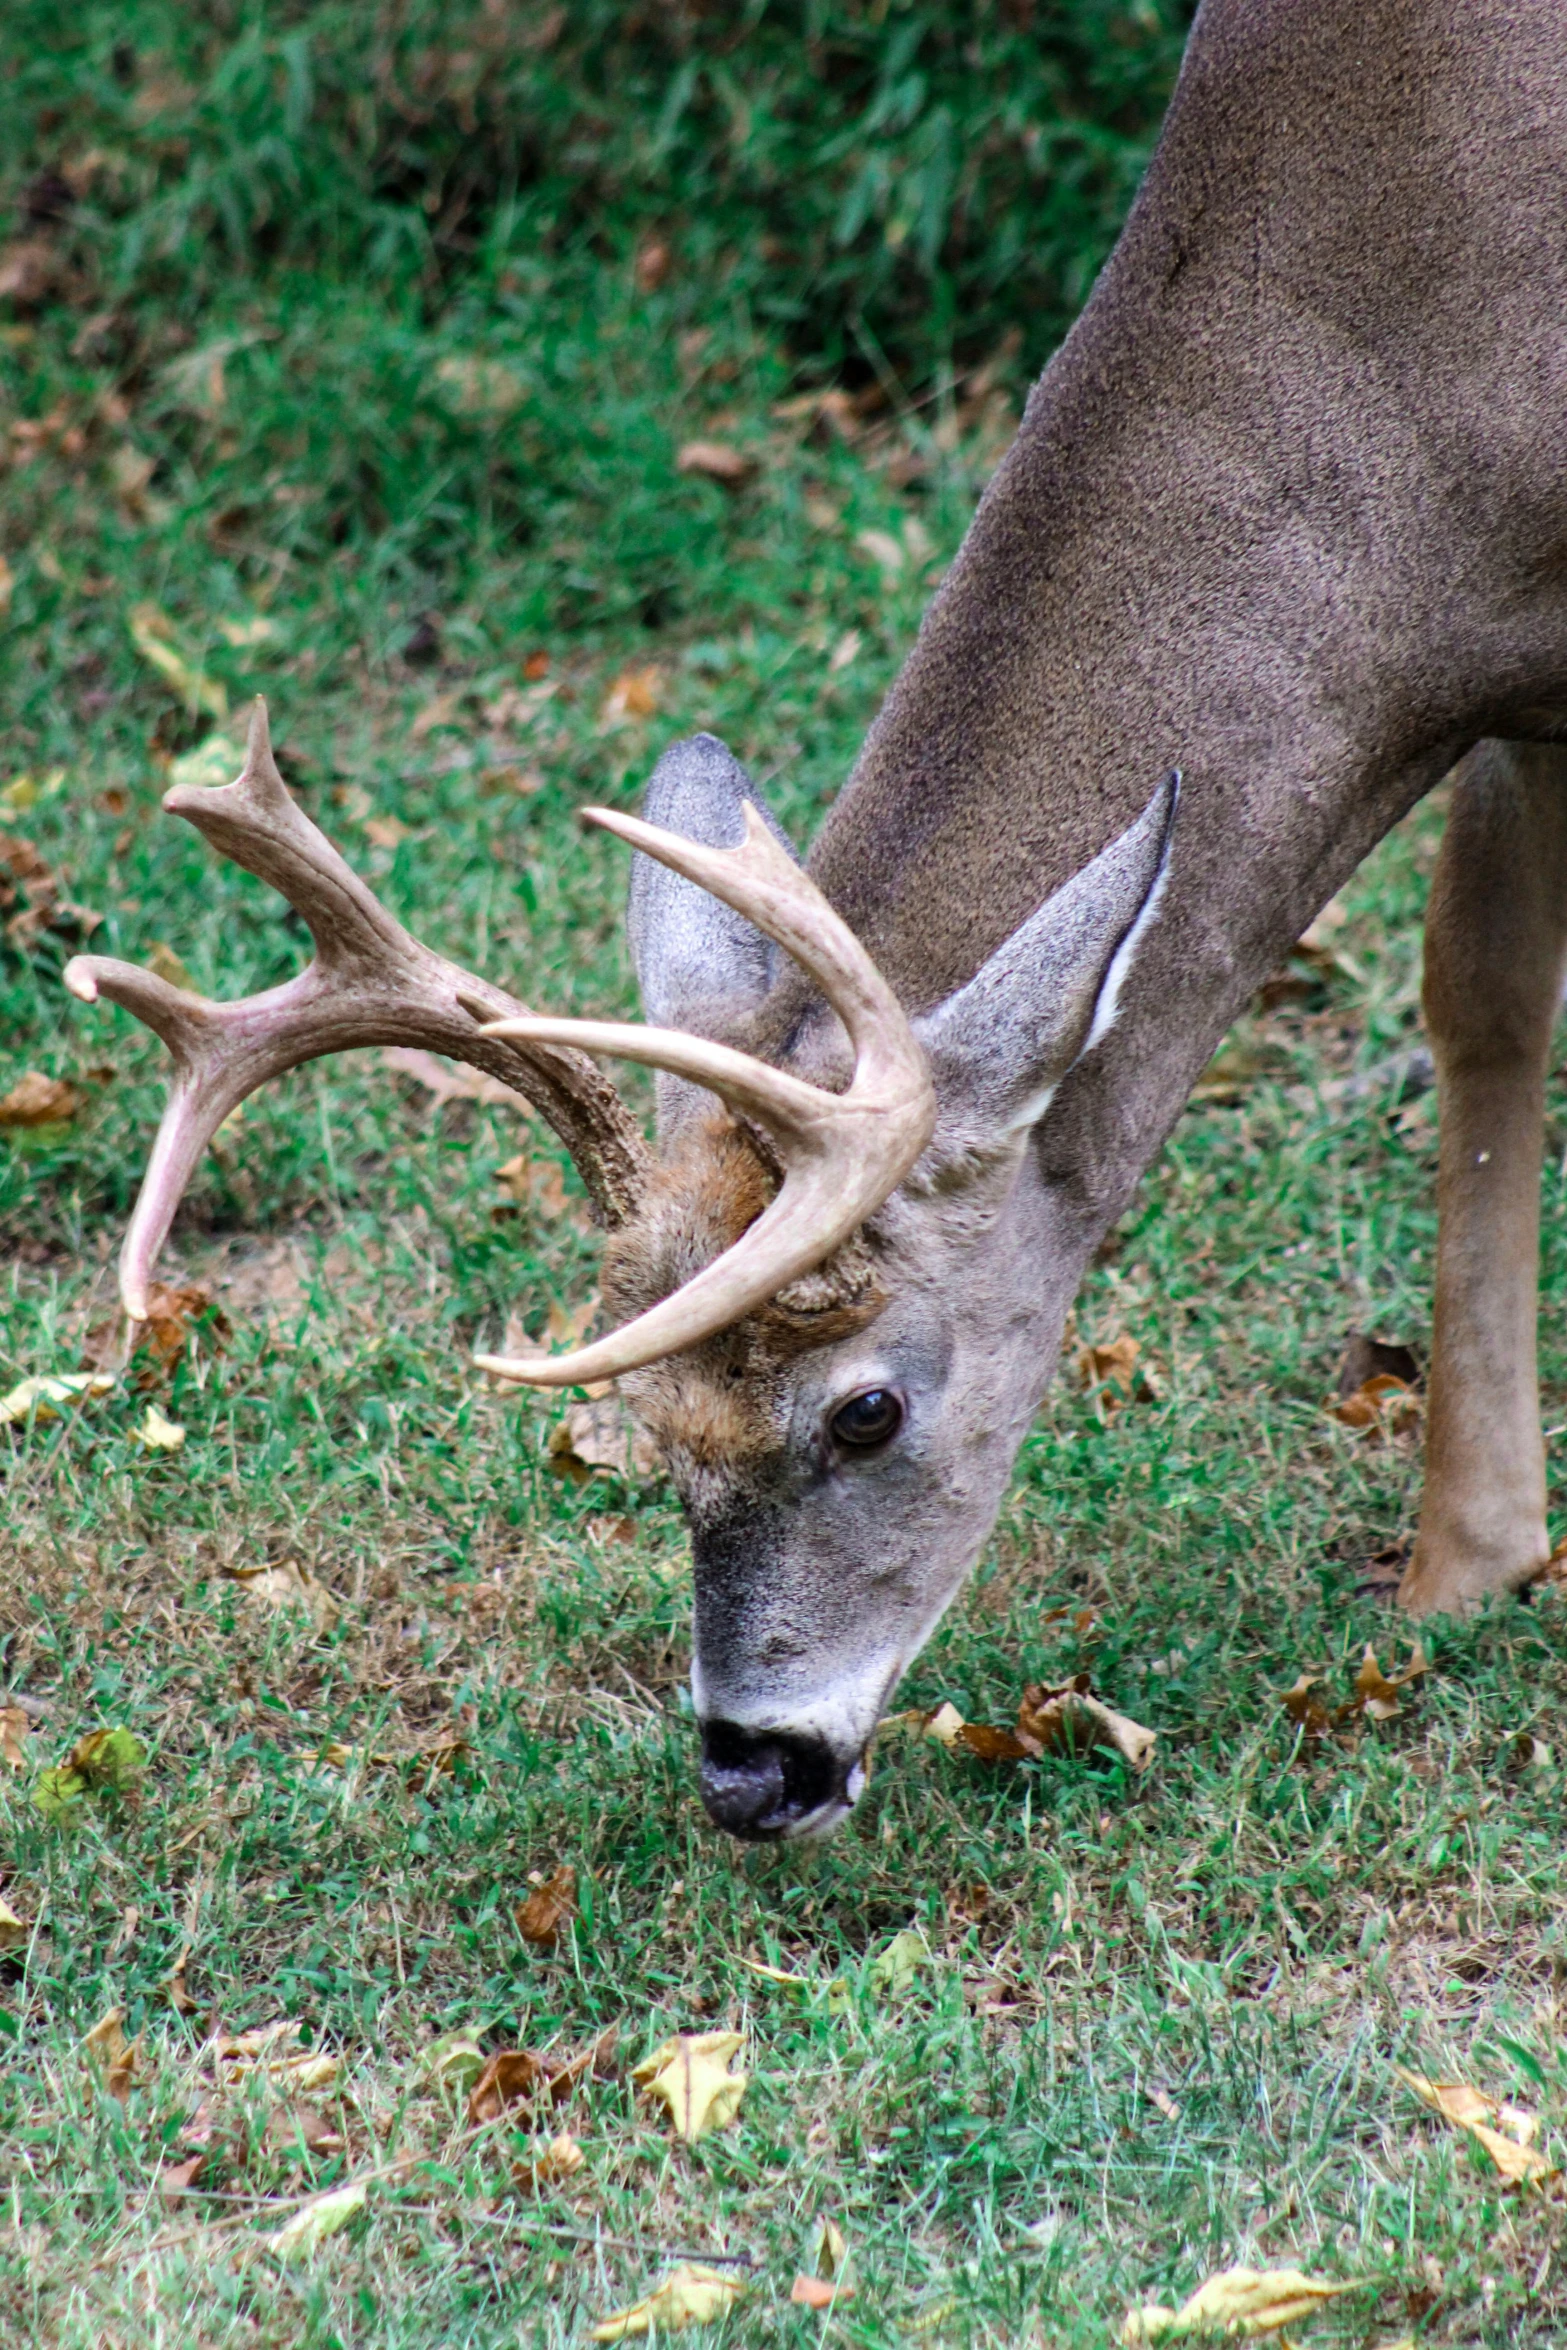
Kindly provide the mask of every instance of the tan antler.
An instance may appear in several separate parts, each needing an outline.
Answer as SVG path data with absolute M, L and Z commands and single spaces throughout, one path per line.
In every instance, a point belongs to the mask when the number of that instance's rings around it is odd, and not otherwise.
M 926 1058 L 897 1000 L 857 939 L 747 804 L 745 839 L 735 850 L 715 849 L 606 810 L 589 809 L 585 816 L 719 897 L 785 948 L 816 980 L 849 1034 L 855 1069 L 846 1092 L 833 1094 L 728 1047 L 686 1034 L 628 1024 L 528 1018 L 486 1023 L 485 1034 L 531 1045 L 574 1045 L 590 1053 L 622 1056 L 693 1079 L 761 1127 L 776 1145 L 785 1179 L 771 1204 L 738 1240 L 675 1293 L 595 1344 L 563 1356 L 476 1357 L 482 1369 L 532 1385 L 556 1387 L 611 1378 L 677 1352 L 729 1326 L 822 1262 L 886 1200 L 912 1167 L 934 1130 L 936 1103 Z
M 272 885 L 304 917 L 315 943 L 315 957 L 303 972 L 279 987 L 241 1001 L 209 1002 L 129 963 L 96 956 L 75 957 L 66 967 L 65 984 L 83 1001 L 105 996 L 139 1017 L 163 1039 L 175 1061 L 170 1095 L 121 1256 L 120 1286 L 130 1316 L 145 1319 L 148 1282 L 179 1199 L 202 1153 L 226 1116 L 262 1082 L 307 1060 L 356 1046 L 412 1042 L 478 1066 L 503 1081 L 548 1121 L 572 1155 L 604 1221 L 617 1226 L 632 1213 L 646 1180 L 649 1153 L 641 1131 L 608 1079 L 581 1053 L 484 1034 L 474 1020 L 526 1013 L 519 1001 L 429 951 L 402 929 L 289 795 L 272 757 L 265 704 L 258 697 L 251 717 L 247 757 L 238 780 L 220 788 L 177 786 L 164 799 L 165 810 L 188 818 L 218 851 Z

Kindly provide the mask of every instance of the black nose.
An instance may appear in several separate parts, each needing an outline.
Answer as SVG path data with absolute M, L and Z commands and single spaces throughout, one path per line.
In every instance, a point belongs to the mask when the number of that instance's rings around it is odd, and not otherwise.
M 700 1782 L 703 1801 L 712 1819 L 730 1834 L 753 1841 L 782 1837 L 823 1806 L 844 1796 L 847 1769 L 821 1741 L 777 1731 L 753 1731 L 716 1718 L 703 1724 Z

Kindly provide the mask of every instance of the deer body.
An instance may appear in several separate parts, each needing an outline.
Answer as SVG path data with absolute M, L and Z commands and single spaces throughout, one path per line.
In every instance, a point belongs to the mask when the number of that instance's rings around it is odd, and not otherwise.
M 1533 1322 L 1543 1076 L 1567 939 L 1567 397 L 1567 0 L 1206 0 L 1147 184 L 1083 317 L 1043 378 L 858 764 L 796 883 L 761 833 L 744 773 L 706 737 L 669 753 L 653 781 L 633 886 L 632 939 L 659 1068 L 661 1162 L 610 1217 L 605 1300 L 640 1333 L 686 1298 L 676 1352 L 624 1333 L 570 1364 L 510 1366 L 547 1384 L 613 1367 L 666 1452 L 693 1531 L 696 1693 L 709 1809 L 738 1834 L 772 1836 L 829 1827 L 856 1797 L 864 1746 L 889 1692 L 980 1554 L 1092 1249 L 1126 1203 L 1227 1025 L 1320 906 L 1425 790 L 1463 760 L 1428 932 L 1427 998 L 1442 1090 L 1441 1224 L 1427 1501 L 1404 1595 L 1413 1608 L 1457 1607 L 1525 1580 L 1545 1558 L 1543 1456 L 1534 1401 Z M 774 1236 L 824 1165 L 848 1168 L 874 1204 L 803 1273 Z M 492 1016 L 483 1037 L 564 1083 L 561 1046 L 627 1051 L 626 1032 Z M 148 984 L 88 961 L 107 991 L 145 1010 Z M 732 1310 L 696 1314 L 684 1285 L 703 1278 Z M 867 1056 L 878 1019 L 890 1036 L 881 1088 Z M 637 1157 L 604 1105 L 586 1123 Z

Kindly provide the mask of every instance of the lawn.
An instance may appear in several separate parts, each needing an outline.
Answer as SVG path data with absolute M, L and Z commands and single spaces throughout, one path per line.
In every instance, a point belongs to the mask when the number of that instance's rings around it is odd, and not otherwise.
M 220 995 L 271 985 L 303 960 L 299 921 L 158 807 L 172 774 L 221 779 L 257 691 L 300 801 L 419 936 L 539 1005 L 629 1009 L 622 850 L 575 824 L 585 798 L 631 807 L 665 743 L 708 726 L 747 758 L 797 839 L 817 825 L 1136 178 L 1179 45 L 1178 8 L 753 8 L 748 50 L 673 12 L 446 8 L 44 9 L 27 0 L 5 120 L 0 346 L 0 1090 L 53 1079 L 52 1117 L 0 1127 L 0 1396 L 36 1375 L 95 1371 L 114 1384 L 0 1428 L 0 2332 L 14 2344 L 409 2349 L 574 2343 L 690 2258 L 745 2288 L 701 2342 L 1092 2346 L 1226 2266 L 1299 2267 L 1354 2288 L 1289 2330 L 1312 2345 L 1557 2345 L 1567 2323 L 1555 2185 L 1518 2186 L 1402 2084 L 1400 2066 L 1529 2110 L 1548 2162 L 1567 2159 L 1562 1831 L 1567 1595 L 1424 1629 L 1425 1671 L 1376 1719 L 1352 1702 L 1366 1644 L 1393 1673 L 1413 1641 L 1365 1571 L 1413 1527 L 1419 1427 L 1348 1428 L 1327 1411 L 1351 1330 L 1427 1350 L 1436 1114 L 1418 1079 L 1420 924 L 1442 794 L 1390 838 L 1234 1034 L 1098 1264 L 978 1578 L 910 1677 L 853 1820 L 824 1846 L 744 1851 L 708 1825 L 696 1795 L 683 1530 L 654 1466 L 570 1456 L 562 1401 L 495 1392 L 469 1364 L 474 1347 L 572 1325 L 593 1298 L 597 1245 L 574 1172 L 543 1128 L 370 1052 L 307 1068 L 243 1106 L 202 1166 L 163 1266 L 186 1305 L 125 1365 L 112 1264 L 161 1101 L 161 1048 L 124 1015 L 67 996 L 61 969 L 86 940 Z M 1093 1749 L 989 1766 L 924 1734 L 932 1708 L 1008 1724 L 1026 1685 L 1075 1676 L 1158 1736 L 1146 1771 Z M 748 2081 L 735 2119 L 687 2145 L 631 2072 L 671 2034 L 733 2031 Z M 1567 1421 L 1567 1090 L 1556 1088 L 1546 1194 L 1546 1425 Z M 591 2060 L 530 2098 L 471 2097 L 487 2057 Z M 789 2300 L 839 2229 L 854 2290 L 822 2312 Z M 565 1868 L 576 1888 L 551 1940 L 530 1897 Z M 1097 1377 L 1119 1338 L 1138 1342 L 1136 1374 Z M 1306 1673 L 1332 1722 L 1280 1699 Z

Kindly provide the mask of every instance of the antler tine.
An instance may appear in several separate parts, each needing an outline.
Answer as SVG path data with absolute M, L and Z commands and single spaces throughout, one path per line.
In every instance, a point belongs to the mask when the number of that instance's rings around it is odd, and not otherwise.
M 686 1348 L 727 1327 L 820 1263 L 882 1204 L 913 1166 L 935 1126 L 935 1097 L 925 1057 L 895 996 L 858 941 L 803 871 L 787 858 L 748 804 L 744 840 L 736 850 L 714 849 L 630 818 L 589 809 L 588 817 L 717 895 L 785 947 L 816 978 L 847 1029 L 854 1052 L 854 1076 L 843 1094 L 833 1094 L 732 1049 L 694 1036 L 625 1024 L 525 1018 L 486 1024 L 486 1033 L 533 1045 L 573 1043 L 586 1052 L 624 1056 L 688 1077 L 708 1087 L 766 1130 L 779 1145 L 785 1176 L 778 1194 L 742 1237 L 670 1297 L 589 1347 L 560 1356 L 476 1357 L 482 1369 L 536 1386 L 557 1387 L 611 1378 Z
M 633 1212 L 646 1180 L 649 1154 L 640 1130 L 608 1080 L 579 1052 L 484 1037 L 464 999 L 492 1018 L 525 1012 L 516 999 L 431 953 L 401 927 L 288 794 L 273 760 L 265 704 L 258 698 L 252 713 L 246 762 L 236 782 L 219 788 L 177 787 L 166 795 L 164 807 L 191 820 L 217 850 L 277 888 L 308 922 L 317 951 L 308 968 L 280 987 L 235 1002 L 209 1002 L 122 961 L 90 955 L 71 960 L 65 983 L 83 1001 L 107 997 L 146 1022 L 168 1045 L 175 1065 L 169 1098 L 121 1256 L 121 1294 L 132 1318 L 145 1319 L 148 1282 L 182 1192 L 208 1143 L 238 1102 L 270 1077 L 324 1054 L 363 1045 L 413 1042 L 484 1068 L 547 1119 L 573 1156 L 605 1222 L 615 1226 Z

